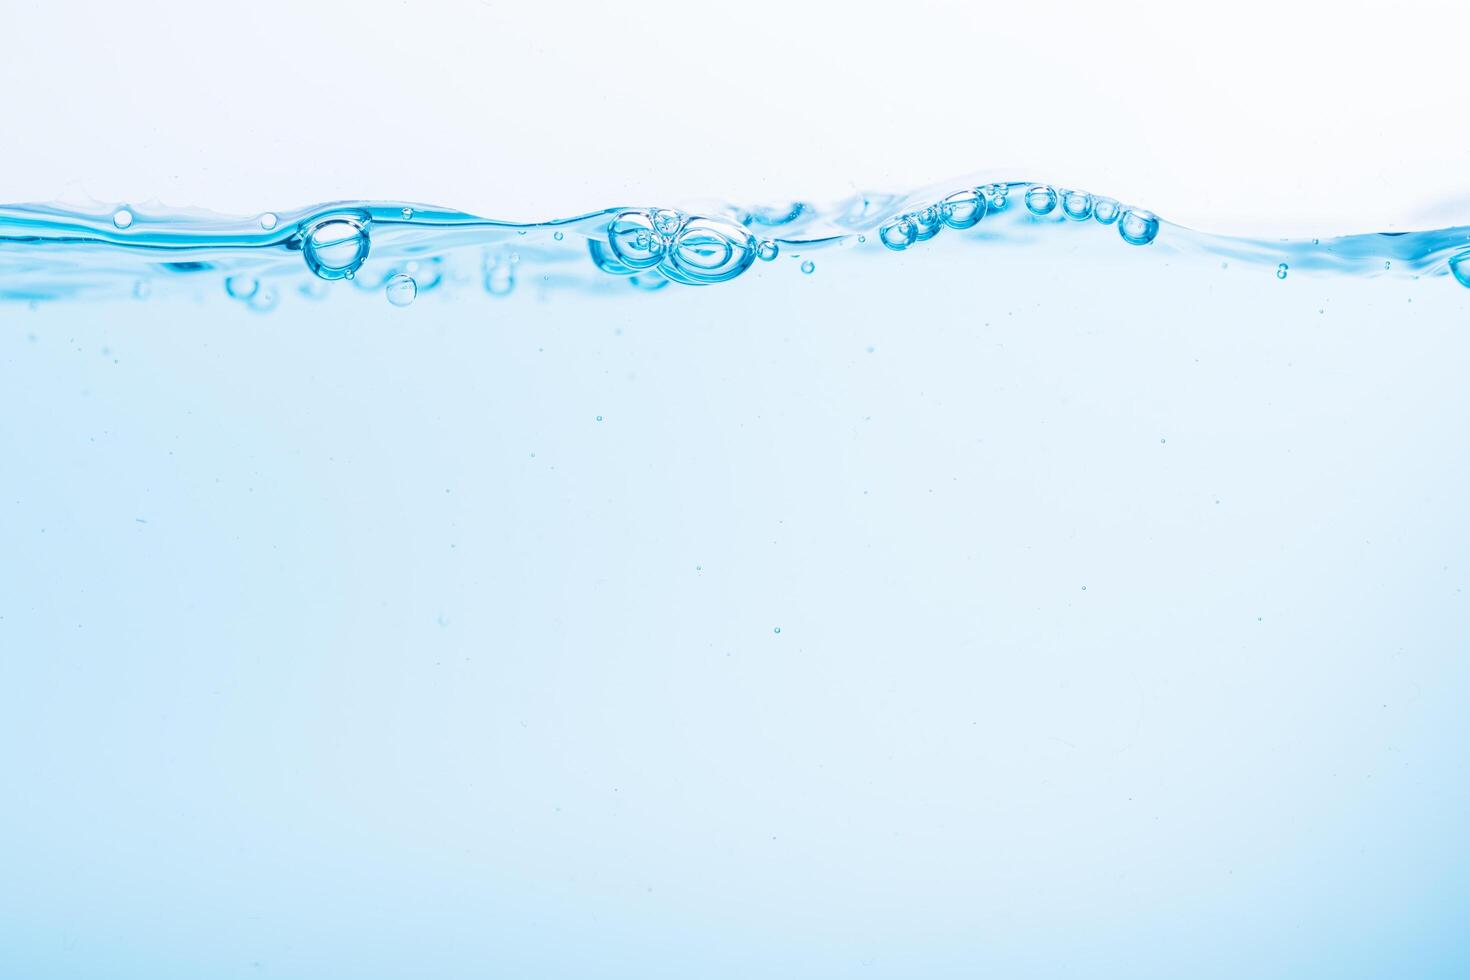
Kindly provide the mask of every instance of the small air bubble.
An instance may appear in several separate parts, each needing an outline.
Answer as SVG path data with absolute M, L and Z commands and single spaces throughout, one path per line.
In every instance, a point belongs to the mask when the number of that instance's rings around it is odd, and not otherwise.
M 1281 280 L 1287 278 L 1289 267 L 1286 263 L 1281 263 L 1277 265 L 1276 273 L 1276 277 Z
M 126 229 L 133 223 L 134 217 L 132 213 L 126 208 L 121 208 L 114 213 L 112 217 L 113 224 L 119 229 Z
M 811 260 L 802 261 L 800 268 L 803 274 L 810 274 L 814 272 L 815 266 Z
M 777 626 L 773 630 L 773 634 L 780 634 L 782 631 L 781 627 Z
M 404 207 L 401 212 L 402 216 L 404 220 L 412 220 L 414 213 L 414 209 L 410 207 Z
M 415 279 L 405 274 L 396 274 L 390 278 L 385 288 L 386 297 L 391 304 L 397 307 L 405 307 L 413 303 L 417 296 L 418 288 Z
M 1158 234 L 1159 222 L 1151 212 L 1130 208 L 1123 212 L 1118 221 L 1119 235 L 1127 242 L 1134 245 L 1146 245 L 1152 242 Z
M 1026 207 L 1033 215 L 1040 216 L 1048 215 L 1055 209 L 1057 202 L 1057 195 L 1054 189 L 1047 185 L 1033 185 L 1027 192 L 1024 199 Z
M 757 249 L 757 256 L 760 260 L 768 262 L 777 258 L 779 254 L 779 247 L 776 242 L 769 240 L 762 240 Z
M 258 291 L 260 284 L 255 278 L 242 275 L 234 275 L 226 278 L 224 285 L 227 294 L 232 298 L 240 300 L 248 300 Z
M 564 240 L 564 233 L 560 231 L 556 231 L 553 235 L 554 240 L 559 241 Z
M 278 223 L 278 217 L 273 213 L 268 212 L 261 215 L 259 219 L 260 227 L 264 230 L 269 231 L 274 229 Z

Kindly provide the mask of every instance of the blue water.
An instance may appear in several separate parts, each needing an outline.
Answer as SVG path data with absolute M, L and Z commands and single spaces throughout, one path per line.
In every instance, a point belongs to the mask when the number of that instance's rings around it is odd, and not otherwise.
M 359 288 L 382 291 L 394 305 L 408 306 L 420 292 L 476 280 L 489 293 L 502 296 L 528 275 L 559 288 L 606 289 L 608 276 L 644 289 L 729 282 L 762 260 L 798 259 L 803 272 L 815 271 L 815 254 L 843 251 L 907 250 L 948 230 L 995 245 L 1024 244 L 1054 225 L 1081 225 L 1055 234 L 1113 231 L 1127 245 L 1157 247 L 1170 255 L 1213 255 L 1248 265 L 1356 275 L 1445 276 L 1470 284 L 1470 228 L 1279 241 L 1212 236 L 1169 224 L 1145 209 L 1084 191 L 1020 182 L 991 183 L 945 193 L 936 187 L 906 195 L 859 194 L 823 208 L 804 201 L 754 208 L 715 204 L 695 210 L 645 207 L 619 208 L 527 225 L 497 221 L 447 209 L 395 202 L 341 202 L 240 220 L 197 211 L 119 205 L 82 211 L 40 204 L 0 207 L 0 296 L 17 301 L 150 294 L 156 289 L 193 292 L 206 283 L 261 310 L 271 309 L 289 292 L 317 300 L 325 295 L 319 282 L 351 281 Z
M 0 977 L 670 977 L 1463 977 L 1470 959 L 1468 518 L 1470 297 L 1452 272 L 1466 229 L 1281 241 L 1214 237 L 1098 195 L 970 180 L 909 196 L 859 196 L 835 205 L 624 207 L 546 224 L 512 225 L 412 203 L 344 202 L 241 219 L 132 206 L 4 209 L 0 230 L 0 644 Z

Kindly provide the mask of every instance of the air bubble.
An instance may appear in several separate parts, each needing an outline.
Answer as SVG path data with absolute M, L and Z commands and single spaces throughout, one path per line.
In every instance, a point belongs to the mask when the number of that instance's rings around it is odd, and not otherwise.
M 249 308 L 255 312 L 264 313 L 274 310 L 279 304 L 279 293 L 275 287 L 267 286 L 259 289 L 246 301 Z
M 659 263 L 667 246 L 665 239 L 656 229 L 653 218 L 647 211 L 625 211 L 617 216 L 609 223 L 607 236 L 613 255 L 622 264 L 632 270 L 651 268 Z
M 988 210 L 993 211 L 1003 211 L 1008 205 L 1009 185 L 994 182 L 984 189 L 988 200 Z
M 317 219 L 302 235 L 302 254 L 309 270 L 319 278 L 329 281 L 352 278 L 368 256 L 370 244 L 367 229 L 363 221 L 354 216 L 336 215 Z
M 274 229 L 278 223 L 278 217 L 274 213 L 266 212 L 260 216 L 259 221 L 260 227 L 264 230 L 269 231 Z
M 1108 225 L 1112 223 L 1119 217 L 1120 205 L 1116 200 L 1105 197 L 1095 198 L 1093 205 L 1093 217 L 1101 224 Z
M 134 217 L 132 213 L 126 208 L 121 208 L 112 215 L 112 223 L 119 229 L 127 229 L 133 223 Z
M 560 231 L 556 231 L 553 235 L 554 240 L 558 241 L 562 241 L 565 237 L 564 233 Z
M 1279 263 L 1275 273 L 1277 278 L 1282 280 L 1287 279 L 1289 267 L 1286 263 Z
M 801 263 L 800 269 L 803 274 L 812 274 L 815 269 L 815 264 L 810 260 L 806 260 Z
M 134 298 L 140 300 L 147 299 L 151 292 L 151 285 L 145 280 L 140 279 L 135 282 L 133 287 L 132 294 Z
M 252 277 L 241 275 L 235 275 L 226 278 L 224 285 L 227 294 L 232 298 L 240 300 L 247 300 L 254 296 L 260 287 L 259 281 Z
M 767 240 L 762 240 L 757 249 L 757 258 L 762 261 L 769 262 L 777 258 L 779 254 L 779 246 L 775 241 Z
M 699 217 L 685 219 L 679 214 L 679 227 L 665 258 L 659 265 L 659 271 L 669 279 L 691 285 L 703 285 L 727 281 L 741 274 L 756 260 L 756 241 L 743 226 L 719 219 Z
M 940 214 L 944 224 L 951 228 L 959 230 L 967 229 L 977 224 L 986 214 L 987 206 L 985 197 L 976 189 L 957 191 L 945 197 L 940 204 Z
M 928 241 L 937 235 L 942 229 L 943 225 L 939 208 L 931 205 L 909 215 L 915 230 L 916 240 L 920 242 Z
M 1153 214 L 1143 210 L 1130 208 L 1123 211 L 1118 223 L 1119 234 L 1127 243 L 1135 245 L 1145 245 L 1151 243 L 1157 235 L 1159 228 L 1159 222 Z
M 396 274 L 390 278 L 385 288 L 385 294 L 390 304 L 399 307 L 405 307 L 414 302 L 418 293 L 418 285 L 413 277 L 403 274 Z
M 1057 202 L 1057 195 L 1054 189 L 1047 185 L 1034 185 L 1028 189 L 1024 199 L 1026 207 L 1033 215 L 1040 216 L 1048 215 L 1055 209 Z
M 887 247 L 893 250 L 904 250 L 914 244 L 917 239 L 916 230 L 912 221 L 907 216 L 897 218 L 880 227 L 879 232 L 880 241 Z
M 1449 271 L 1462 286 L 1470 287 L 1470 250 L 1451 257 L 1448 262 Z
M 1069 219 L 1082 222 L 1092 216 L 1093 202 L 1091 197 L 1087 192 L 1072 190 L 1062 191 L 1060 203 L 1063 214 Z

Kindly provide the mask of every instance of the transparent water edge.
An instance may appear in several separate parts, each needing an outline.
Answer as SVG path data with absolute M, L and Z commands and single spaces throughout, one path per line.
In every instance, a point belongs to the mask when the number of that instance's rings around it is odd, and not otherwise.
M 288 297 L 323 299 L 334 282 L 381 293 L 395 306 L 407 306 L 421 295 L 448 286 L 503 296 L 530 278 L 549 288 L 601 292 L 730 282 L 760 262 L 790 262 L 792 273 L 813 274 L 822 262 L 919 248 L 939 234 L 961 235 L 992 247 L 1026 246 L 1047 235 L 1082 235 L 1148 249 L 1158 258 L 1214 259 L 1276 274 L 1451 278 L 1470 285 L 1470 228 L 1462 226 L 1410 232 L 1372 232 L 1327 238 L 1267 239 L 1216 235 L 1170 223 L 1137 206 L 1088 192 L 1032 182 L 955 182 L 906 194 L 859 194 L 826 206 L 797 201 L 751 208 L 708 202 L 684 208 L 618 207 L 544 222 L 518 223 L 485 218 L 452 209 L 405 202 L 340 201 L 289 211 L 233 218 L 208 212 L 122 204 L 75 209 L 48 204 L 0 207 L 0 299 L 26 302 L 203 292 L 232 298 L 266 312 Z

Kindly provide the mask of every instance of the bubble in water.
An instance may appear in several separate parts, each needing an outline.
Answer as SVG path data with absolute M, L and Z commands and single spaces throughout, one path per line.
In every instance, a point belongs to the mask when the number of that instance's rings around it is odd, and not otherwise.
M 671 209 L 660 209 L 653 212 L 652 218 L 654 227 L 666 238 L 671 238 L 676 235 L 684 221 L 684 217 L 679 211 Z
M 134 217 L 132 213 L 126 208 L 120 208 L 113 214 L 112 219 L 114 225 L 119 229 L 126 229 L 133 223 Z
M 389 303 L 397 307 L 406 307 L 414 301 L 418 293 L 418 287 L 415 279 L 402 273 L 391 276 L 384 290 Z
M 565 236 L 564 233 L 558 230 L 553 235 L 554 240 L 559 241 L 563 241 Z
M 802 261 L 800 268 L 802 273 L 807 274 L 813 273 L 815 268 L 814 262 L 810 260 Z
M 308 269 L 319 278 L 329 281 L 352 278 L 368 256 L 370 244 L 366 225 L 357 216 L 333 215 L 318 219 L 305 230 L 302 237 L 302 253 Z
M 1281 263 L 1277 266 L 1276 273 L 1276 278 L 1284 280 L 1288 275 L 1289 266 L 1285 263 Z
M 444 266 L 442 257 L 436 256 L 407 262 L 403 267 L 403 273 L 413 278 L 415 282 L 418 294 L 423 294 L 439 286 L 444 280 Z
M 940 204 L 940 214 L 944 224 L 951 228 L 961 230 L 972 227 L 984 217 L 987 209 L 986 198 L 976 189 L 957 191 L 945 197 Z
M 985 192 L 988 199 L 988 208 L 992 211 L 1000 211 L 1005 209 L 1008 205 L 1009 186 L 1001 183 L 992 183 L 985 188 Z
M 650 268 L 660 263 L 667 245 L 665 238 L 657 229 L 652 215 L 644 210 L 622 212 L 609 223 L 607 237 L 613 254 L 619 262 L 631 270 Z
M 760 242 L 757 251 L 757 257 L 762 261 L 771 262 L 779 256 L 779 246 L 775 241 L 769 240 L 764 240 Z
M 275 309 L 279 302 L 279 294 L 276 288 L 271 286 L 259 288 L 246 302 L 250 309 L 256 312 L 265 313 Z
M 483 271 L 483 282 L 486 292 L 493 296 L 502 297 L 509 295 L 513 290 L 516 282 L 515 269 L 518 259 L 514 256 L 493 255 L 485 256 Z
M 135 282 L 133 288 L 132 293 L 135 299 L 144 300 L 151 294 L 151 285 L 145 280 L 140 279 Z
M 892 220 L 879 228 L 879 240 L 887 247 L 894 250 L 903 250 L 914 244 L 917 239 L 917 234 L 913 222 L 906 215 Z
M 703 285 L 727 281 L 741 274 L 755 261 L 757 248 L 755 238 L 741 225 L 720 219 L 701 217 L 684 218 L 680 215 L 680 224 L 659 270 L 667 278 L 690 285 Z
M 1470 287 L 1470 250 L 1458 254 L 1450 258 L 1448 264 L 1450 272 L 1462 286 Z
M 930 240 L 942 230 L 943 224 L 939 207 L 931 205 L 913 213 L 909 217 L 913 224 L 917 241 L 921 242 Z
M 1048 215 L 1055 209 L 1057 202 L 1057 196 L 1055 190 L 1047 185 L 1033 185 L 1027 192 L 1024 199 L 1026 207 L 1033 215 L 1040 216 Z
M 241 275 L 234 275 L 226 278 L 224 285 L 227 295 L 234 299 L 247 300 L 254 296 L 260 287 L 259 281 L 252 277 Z
M 1106 225 L 1110 224 L 1116 220 L 1119 214 L 1120 206 L 1116 200 L 1105 197 L 1099 197 L 1093 201 L 1093 217 L 1100 223 Z
M 278 217 L 274 213 L 266 212 L 260 216 L 259 221 L 260 227 L 264 230 L 269 231 L 274 229 L 278 223 Z
M 1119 234 L 1127 243 L 1135 245 L 1145 245 L 1151 243 L 1157 235 L 1159 228 L 1159 223 L 1156 217 L 1149 212 L 1139 209 L 1130 208 L 1123 211 L 1118 223 Z
M 1084 221 L 1092 215 L 1093 203 L 1091 196 L 1083 191 L 1067 190 L 1062 192 L 1060 201 L 1062 212 L 1067 218 L 1077 221 Z

